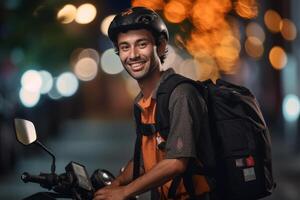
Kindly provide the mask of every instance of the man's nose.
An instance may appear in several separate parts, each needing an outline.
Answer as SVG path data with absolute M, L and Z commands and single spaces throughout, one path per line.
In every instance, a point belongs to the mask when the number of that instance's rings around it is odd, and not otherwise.
M 133 47 L 132 46 L 130 53 L 130 59 L 134 59 L 139 58 L 140 54 L 139 55 L 139 50 L 137 48 Z

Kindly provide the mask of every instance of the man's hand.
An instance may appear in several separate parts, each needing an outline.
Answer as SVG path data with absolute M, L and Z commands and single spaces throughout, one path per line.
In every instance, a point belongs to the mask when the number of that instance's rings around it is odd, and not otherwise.
M 123 200 L 127 199 L 126 193 L 125 192 L 125 188 L 124 186 L 118 187 L 111 186 L 107 186 L 95 192 L 93 200 Z

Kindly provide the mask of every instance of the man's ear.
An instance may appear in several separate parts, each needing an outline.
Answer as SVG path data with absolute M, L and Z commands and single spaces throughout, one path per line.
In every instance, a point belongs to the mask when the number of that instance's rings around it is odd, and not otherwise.
M 160 38 L 159 45 L 157 48 L 157 52 L 159 57 L 160 56 L 163 55 L 165 53 L 167 46 L 167 40 L 164 38 L 162 38 L 161 40 Z

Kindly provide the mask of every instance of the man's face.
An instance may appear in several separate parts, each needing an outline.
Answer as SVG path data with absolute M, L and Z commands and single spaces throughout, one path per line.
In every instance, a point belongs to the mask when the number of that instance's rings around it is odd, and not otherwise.
M 119 56 L 122 63 L 127 72 L 136 80 L 141 80 L 147 77 L 147 75 L 154 71 L 155 69 L 159 70 L 160 62 L 159 57 L 157 53 L 157 48 L 153 37 L 150 31 L 143 29 L 139 29 L 137 30 L 131 30 L 125 33 L 120 33 L 118 36 L 118 43 L 117 43 L 119 51 Z

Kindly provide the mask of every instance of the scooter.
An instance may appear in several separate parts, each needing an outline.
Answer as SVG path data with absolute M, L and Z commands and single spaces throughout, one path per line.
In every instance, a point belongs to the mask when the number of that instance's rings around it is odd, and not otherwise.
M 63 198 L 78 200 L 89 200 L 93 198 L 93 195 L 96 190 L 111 184 L 115 177 L 108 171 L 103 169 L 99 169 L 95 170 L 90 179 L 84 165 L 71 161 L 65 168 L 65 173 L 59 174 L 59 175 L 55 173 L 55 157 L 53 153 L 44 145 L 40 142 L 37 138 L 36 130 L 34 124 L 30 121 L 23 119 L 14 119 L 14 126 L 17 139 L 21 144 L 26 145 L 30 145 L 34 144 L 37 145 L 47 152 L 52 158 L 51 171 L 50 173 L 41 173 L 38 175 L 33 175 L 29 173 L 25 172 L 20 176 L 24 183 L 32 182 L 40 184 L 40 186 L 47 189 L 52 192 L 39 192 L 23 199 L 24 200 L 53 200 Z

